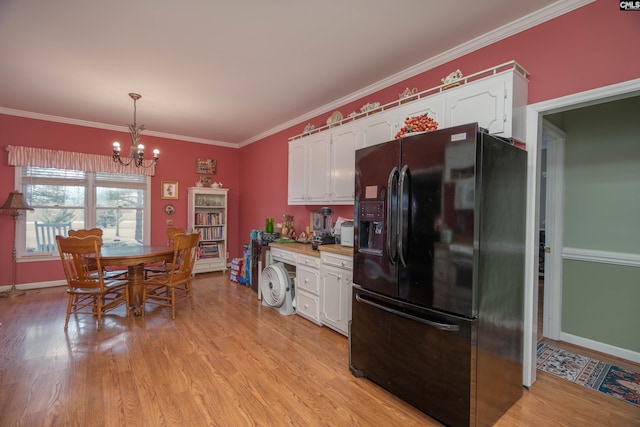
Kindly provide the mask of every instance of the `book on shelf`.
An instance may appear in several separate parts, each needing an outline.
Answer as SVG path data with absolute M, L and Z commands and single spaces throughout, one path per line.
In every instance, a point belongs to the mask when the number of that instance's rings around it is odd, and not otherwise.
M 200 241 L 215 240 L 222 240 L 224 237 L 224 230 L 222 226 L 197 226 Z
M 222 245 L 217 243 L 201 243 L 198 249 L 199 258 L 221 258 L 222 249 Z
M 195 215 L 195 225 L 201 225 L 205 226 L 210 225 L 224 225 L 224 217 L 222 212 L 196 212 Z

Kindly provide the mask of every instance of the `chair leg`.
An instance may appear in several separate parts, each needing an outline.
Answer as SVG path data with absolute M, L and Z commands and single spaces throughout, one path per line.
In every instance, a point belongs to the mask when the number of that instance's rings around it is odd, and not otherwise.
M 176 303 L 175 298 L 175 287 L 172 286 L 171 289 L 171 298 L 172 316 L 172 320 L 175 320 L 176 312 L 175 307 Z
M 94 299 L 95 304 L 97 305 L 93 308 L 96 309 L 97 307 L 97 313 L 98 331 L 101 331 L 102 313 L 102 307 L 103 297 L 99 297 L 99 298 Z
M 191 306 L 192 311 L 193 309 L 193 300 L 192 285 L 192 281 L 189 281 L 187 284 L 187 290 L 188 296 L 190 300 Z
M 67 311 L 64 328 L 65 333 L 68 329 L 68 325 L 72 307 L 74 298 L 76 298 L 77 297 L 69 293 L 69 298 L 68 302 Z

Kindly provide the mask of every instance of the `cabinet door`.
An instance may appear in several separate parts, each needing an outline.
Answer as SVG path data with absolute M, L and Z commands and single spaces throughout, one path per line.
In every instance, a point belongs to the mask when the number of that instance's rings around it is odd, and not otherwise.
M 332 202 L 342 202 L 350 204 L 354 204 L 354 187 L 355 165 L 355 149 L 357 134 L 355 128 L 351 128 L 337 131 L 332 135 L 331 144 L 331 192 L 330 197 Z
M 398 108 L 397 116 L 398 126 L 398 131 L 404 126 L 404 122 L 407 118 L 426 114 L 438 123 L 438 128 L 442 128 L 446 127 L 444 109 L 444 94 L 436 94 L 425 98 L 409 103 Z
M 391 110 L 387 110 L 373 115 L 367 118 L 362 120 L 361 124 L 362 134 L 361 140 L 357 147 L 358 148 L 363 148 L 393 140 L 398 128 L 397 123 L 396 113 Z
M 344 335 L 348 335 L 348 322 L 351 318 L 351 290 L 352 284 L 351 275 L 351 271 L 347 270 L 323 266 L 320 279 L 321 291 L 321 303 L 320 318 L 321 322 Z
M 322 323 L 343 333 L 344 328 L 342 324 L 346 325 L 344 317 L 345 311 L 343 305 L 344 305 L 342 288 L 344 287 L 344 282 L 343 273 L 339 270 L 331 268 L 323 268 L 320 279 L 321 291 L 322 296 L 321 301 L 320 319 Z
M 301 204 L 305 202 L 307 184 L 306 171 L 306 138 L 292 141 L 289 144 L 288 169 L 288 198 L 289 204 Z
M 310 203 L 329 201 L 330 181 L 330 135 L 326 134 L 309 137 L 307 151 L 308 162 L 307 181 L 307 202 Z
M 488 129 L 489 133 L 500 134 L 504 132 L 507 119 L 505 112 L 506 94 L 507 96 L 505 76 L 496 76 L 483 81 L 479 81 L 444 92 L 447 96 L 446 113 L 447 127 L 476 122 L 483 128 Z

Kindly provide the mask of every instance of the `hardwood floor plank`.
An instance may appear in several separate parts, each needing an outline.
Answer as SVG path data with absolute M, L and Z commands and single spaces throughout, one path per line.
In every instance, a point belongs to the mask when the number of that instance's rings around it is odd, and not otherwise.
M 347 338 L 328 328 L 320 327 L 298 316 L 283 316 L 260 302 L 249 288 L 232 283 L 223 273 L 198 275 L 194 283 L 194 309 L 187 303 L 178 304 L 175 321 L 169 308 L 149 307 L 144 318 L 126 317 L 123 307 L 105 316 L 102 331 L 98 332 L 92 316 L 72 316 L 67 334 L 63 330 L 67 298 L 64 288 L 46 289 L 16 298 L 0 300 L 0 426 L 181 426 L 437 426 L 441 424 L 367 380 L 355 378 L 349 371 Z M 496 425 L 501 426 L 565 426 L 579 425 L 626 426 L 640 425 L 640 408 L 543 373 L 539 373 L 539 379 Z

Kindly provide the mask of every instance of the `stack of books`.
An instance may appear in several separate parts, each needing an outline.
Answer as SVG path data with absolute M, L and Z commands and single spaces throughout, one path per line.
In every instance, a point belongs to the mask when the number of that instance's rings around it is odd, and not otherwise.
M 217 243 L 201 243 L 199 247 L 198 252 L 199 258 L 220 258 L 220 254 L 222 250 L 221 245 Z

